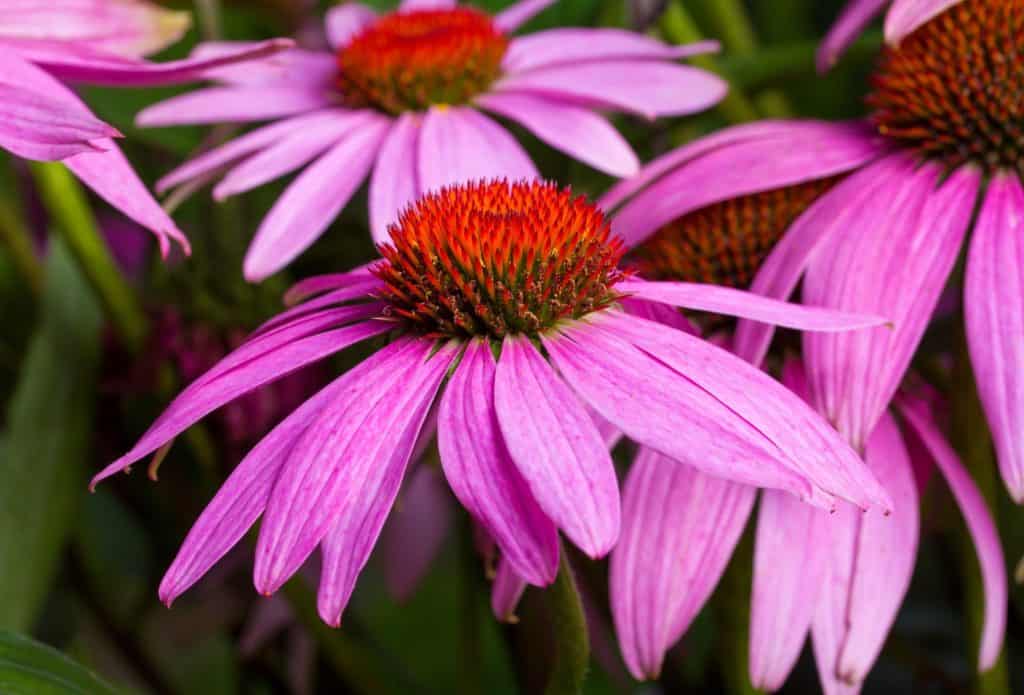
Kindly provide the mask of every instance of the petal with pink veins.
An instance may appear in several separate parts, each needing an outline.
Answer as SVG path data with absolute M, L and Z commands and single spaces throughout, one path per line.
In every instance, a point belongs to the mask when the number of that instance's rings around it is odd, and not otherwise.
M 420 195 L 421 188 L 418 173 L 418 144 L 422 118 L 419 114 L 405 113 L 396 119 L 395 124 L 382 144 L 370 182 L 369 199 L 370 227 L 374 243 L 379 244 L 389 241 L 388 227 L 397 221 L 400 213 Z

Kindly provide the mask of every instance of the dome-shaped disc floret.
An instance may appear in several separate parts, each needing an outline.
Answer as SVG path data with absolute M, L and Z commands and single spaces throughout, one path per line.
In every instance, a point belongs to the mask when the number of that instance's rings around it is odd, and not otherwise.
M 659 229 L 654 235 L 630 253 L 629 264 L 648 279 L 696 282 L 728 286 L 744 289 L 748 287 L 762 262 L 796 218 L 836 182 L 831 178 L 740 197 L 713 204 L 682 216 Z
M 917 29 L 897 46 L 885 49 L 873 80 L 874 91 L 867 101 L 873 109 L 872 117 L 880 132 L 918 150 L 923 155 L 955 167 L 972 161 L 990 171 L 999 168 L 1020 170 L 1024 148 L 1024 0 L 965 0 Z
M 501 73 L 501 63 L 508 46 L 508 39 L 494 24 L 490 17 L 474 9 L 462 7 L 444 10 L 423 10 L 391 14 L 370 25 L 339 51 L 337 58 L 340 73 L 338 79 L 345 103 L 354 107 L 374 107 L 393 114 L 426 109 L 432 105 L 467 103 L 475 96 L 484 92 Z
M 400 317 L 414 330 L 429 335 L 458 337 L 485 336 L 499 338 L 509 334 L 534 335 L 562 319 L 576 318 L 607 307 L 619 298 L 612 285 L 624 278 L 617 267 L 624 250 L 619 239 L 612 239 L 603 213 L 594 205 L 553 184 L 538 182 L 509 183 L 497 181 L 455 186 L 428 195 L 406 210 L 390 231 L 391 241 L 379 248 L 384 259 L 373 271 L 386 284 L 383 293 L 393 316 Z

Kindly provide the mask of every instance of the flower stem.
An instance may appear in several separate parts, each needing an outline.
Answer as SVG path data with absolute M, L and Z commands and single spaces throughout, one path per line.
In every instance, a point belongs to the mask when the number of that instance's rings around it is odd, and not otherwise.
M 728 50 L 732 53 L 740 54 L 753 53 L 757 48 L 758 42 L 753 25 L 747 13 L 740 0 L 706 0 L 703 5 L 708 21 L 712 26 L 716 35 L 720 37 Z
M 753 572 L 754 520 L 748 520 L 747 526 L 735 550 L 714 597 L 720 631 L 718 655 L 719 665 L 725 681 L 727 691 L 733 695 L 755 695 L 760 692 L 750 683 L 749 668 L 750 607 Z
M 5 199 L 0 201 L 0 240 L 8 249 L 12 262 L 24 279 L 32 293 L 37 297 L 42 293 L 44 281 L 44 270 L 36 254 L 29 231 L 17 206 L 13 201 Z
M 30 165 L 42 199 L 55 227 L 59 230 L 91 286 L 100 300 L 111 323 L 129 348 L 135 350 L 141 348 L 147 329 L 147 323 L 134 291 L 121 274 L 98 228 L 84 193 L 78 183 L 63 164 L 52 162 L 35 162 Z
M 554 583 L 547 593 L 551 623 L 554 632 L 555 652 L 552 670 L 546 689 L 546 695 L 576 695 L 582 692 L 588 669 L 590 648 L 586 622 L 581 599 L 566 551 L 563 547 L 560 554 L 560 570 Z

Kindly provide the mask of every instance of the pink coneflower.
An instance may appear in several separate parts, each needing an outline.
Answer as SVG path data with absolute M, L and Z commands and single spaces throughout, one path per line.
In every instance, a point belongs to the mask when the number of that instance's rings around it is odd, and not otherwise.
M 245 277 L 255 282 L 281 269 L 317 239 L 346 204 L 370 172 L 369 217 L 374 240 L 381 244 L 399 211 L 422 194 L 453 183 L 486 178 L 536 179 L 535 165 L 511 134 L 484 111 L 517 123 L 553 147 L 613 176 L 632 176 L 640 165 L 630 146 L 597 110 L 623 112 L 650 118 L 694 113 L 716 103 L 726 93 L 725 83 L 710 73 L 672 61 L 715 48 L 713 41 L 686 47 L 669 46 L 649 37 L 614 29 L 554 29 L 515 39 L 509 34 L 555 0 L 522 0 L 493 17 L 450 0 L 405 0 L 397 11 L 380 16 L 359 3 L 346 3 L 329 11 L 325 26 L 334 53 L 298 50 L 214 74 L 222 84 L 161 102 L 139 114 L 138 123 L 144 126 L 276 120 L 195 158 L 158 181 L 158 191 L 215 176 L 230 167 L 212 194 L 220 200 L 306 167 L 278 200 L 258 229 L 244 264 Z M 209 44 L 198 47 L 196 56 L 217 55 L 232 44 Z
M 117 130 L 99 120 L 62 81 L 118 86 L 171 84 L 195 79 L 207 70 L 249 58 L 265 56 L 289 45 L 286 41 L 267 42 L 213 58 L 194 59 L 156 64 L 143 61 L 139 57 L 158 51 L 177 40 L 190 24 L 188 14 L 161 9 L 141 0 L 0 0 L 0 66 L 0 147 L 24 159 L 64 162 L 72 172 L 106 201 L 156 234 L 165 256 L 173 239 L 188 251 L 187 239 L 146 189 L 111 138 L 121 137 Z
M 888 497 L 846 444 L 798 398 L 756 369 L 696 337 L 622 312 L 619 303 L 626 295 L 690 309 L 734 314 L 807 330 L 843 330 L 879 324 L 881 320 L 786 304 L 722 287 L 634 279 L 617 268 L 623 249 L 596 207 L 550 184 L 493 182 L 451 187 L 421 199 L 390 230 L 390 241 L 380 247 L 383 259 L 365 270 L 307 279 L 289 293 L 300 304 L 259 328 L 250 339 L 182 393 L 129 453 L 100 472 L 94 484 L 161 448 L 204 415 L 260 385 L 363 340 L 390 336 L 389 343 L 306 402 L 261 441 L 238 466 L 194 526 L 160 587 L 161 598 L 169 603 L 197 580 L 263 515 L 256 550 L 254 585 L 264 595 L 275 592 L 319 545 L 324 560 L 318 607 L 325 621 L 336 625 L 394 500 L 410 458 L 434 407 L 441 464 L 454 494 L 494 540 L 514 575 L 535 586 L 551 583 L 558 568 L 558 531 L 591 556 L 606 555 L 619 536 L 619 492 L 609 452 L 594 417 L 609 422 L 634 440 L 708 473 L 753 485 L 782 489 L 822 506 L 835 506 L 837 495 L 862 507 L 889 506 Z
M 981 204 L 967 258 L 964 297 L 967 335 L 980 393 L 994 436 L 1004 479 L 1014 499 L 1024 502 L 1024 389 L 1016 387 L 1024 372 L 1021 326 L 1024 322 L 1024 282 L 1018 271 L 1024 250 L 1020 241 L 1024 199 L 1021 183 L 1022 53 L 1020 22 L 1024 1 L 966 0 L 934 17 L 885 49 L 872 80 L 872 116 L 865 123 L 767 122 L 725 130 L 653 161 L 636 179 L 619 185 L 602 201 L 606 209 L 623 204 L 613 224 L 631 243 L 641 240 L 672 219 L 712 203 L 844 175 L 792 225 L 768 257 L 751 286 L 752 292 L 784 299 L 803 277 L 803 302 L 891 317 L 896 330 L 876 329 L 843 336 L 805 335 L 805 351 L 813 403 L 858 448 L 863 448 L 898 387 L 961 250 L 976 205 Z M 740 321 L 736 344 L 763 354 L 773 330 L 768 325 Z

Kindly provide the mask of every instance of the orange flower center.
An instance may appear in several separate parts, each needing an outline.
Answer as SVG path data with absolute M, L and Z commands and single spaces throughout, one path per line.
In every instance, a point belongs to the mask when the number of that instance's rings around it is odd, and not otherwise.
M 744 289 L 748 287 L 765 258 L 795 219 L 836 182 L 832 178 L 741 197 L 714 204 L 685 215 L 664 226 L 644 243 L 631 252 L 629 262 L 647 279 L 710 283 Z
M 972 161 L 990 171 L 1002 168 L 1021 170 L 1024 143 L 1024 0 L 964 0 L 917 29 L 898 46 L 885 49 L 872 81 L 874 90 L 867 102 L 873 109 L 872 117 L 880 132 L 918 150 L 922 155 L 955 167 Z
M 373 271 L 385 284 L 382 297 L 390 304 L 390 314 L 405 321 L 412 329 L 428 335 L 463 338 L 473 336 L 500 338 L 508 334 L 535 335 L 563 319 L 576 318 L 606 308 L 619 298 L 612 286 L 624 276 L 616 269 L 624 251 L 619 239 L 612 239 L 603 213 L 588 201 L 546 182 L 512 183 L 498 181 L 454 186 L 429 194 L 407 209 L 390 229 L 391 241 L 379 248 L 384 259 Z
M 340 50 L 337 57 L 339 69 L 338 83 L 346 104 L 355 107 L 373 107 L 392 114 L 424 110 L 432 105 L 463 104 L 484 91 L 499 77 L 508 40 L 494 25 L 489 16 L 471 8 L 457 8 L 445 10 L 425 10 L 393 13 L 383 17 L 365 29 Z

